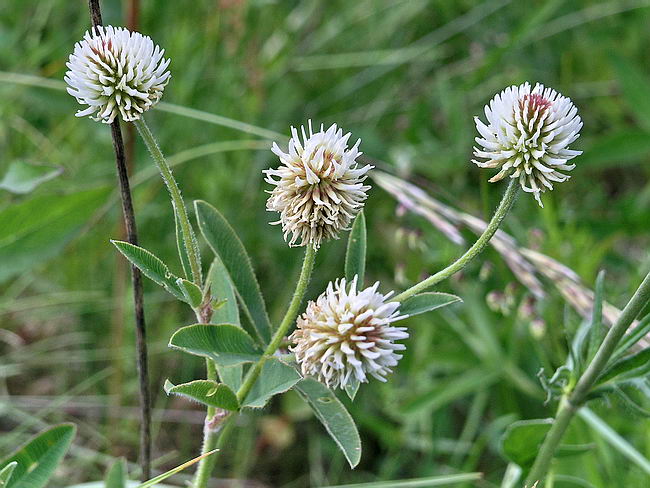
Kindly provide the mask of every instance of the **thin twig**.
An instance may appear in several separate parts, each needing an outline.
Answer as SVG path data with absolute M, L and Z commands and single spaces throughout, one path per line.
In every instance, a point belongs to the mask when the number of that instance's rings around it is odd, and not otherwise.
M 140 433 L 140 458 L 142 469 L 142 475 L 145 480 L 151 477 L 151 398 L 149 382 L 147 350 L 142 278 L 138 268 L 131 266 L 136 326 L 136 356 L 140 387 L 141 428 Z M 111 132 L 116 161 L 116 165 L 120 189 L 127 240 L 134 245 L 138 245 L 137 231 L 124 148 L 119 119 L 116 118 L 111 125 Z M 102 24 L 101 8 L 98 0 L 89 0 L 89 8 L 93 28 Z

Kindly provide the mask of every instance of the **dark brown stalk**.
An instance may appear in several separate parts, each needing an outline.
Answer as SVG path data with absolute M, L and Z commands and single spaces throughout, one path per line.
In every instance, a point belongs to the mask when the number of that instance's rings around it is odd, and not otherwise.
M 138 269 L 133 266 L 131 268 L 136 324 L 136 356 L 140 387 L 141 422 L 140 435 L 140 460 L 142 468 L 142 476 L 145 480 L 151 478 L 151 397 L 149 383 L 147 350 L 142 278 Z M 134 245 L 138 245 L 137 231 L 124 148 L 119 119 L 116 118 L 111 125 L 111 131 L 116 160 L 116 165 L 119 183 L 127 240 Z M 101 8 L 98 0 L 89 0 L 88 2 L 93 28 L 102 24 Z

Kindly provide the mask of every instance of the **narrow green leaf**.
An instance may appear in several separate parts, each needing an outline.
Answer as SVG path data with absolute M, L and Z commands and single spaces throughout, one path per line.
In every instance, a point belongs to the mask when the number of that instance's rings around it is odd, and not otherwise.
M 343 405 L 329 389 L 314 379 L 308 378 L 298 382 L 295 388 L 308 403 L 329 434 L 340 448 L 352 468 L 358 465 L 361 458 L 361 440 L 357 429 L 352 418 Z
M 650 331 L 650 313 L 640 320 L 637 326 L 628 334 L 623 337 L 617 347 L 611 359 L 612 361 L 616 361 L 625 355 L 632 346 L 636 344 L 639 340 L 647 335 Z
M 164 384 L 164 389 L 167 394 L 174 394 L 185 397 L 203 404 L 207 406 L 233 411 L 239 410 L 239 403 L 235 394 L 227 385 L 218 383 L 210 380 L 197 380 L 190 382 L 177 385 L 173 385 L 168 379 Z
M 109 469 L 106 476 L 105 483 L 105 488 L 126 488 L 127 478 L 127 468 L 125 459 L 121 458 L 116 460 Z
M 13 473 L 13 472 L 17 465 L 17 461 L 13 461 L 6 465 L 4 468 L 0 469 L 0 488 L 7 488 L 9 485 L 10 479 Z
M 607 368 L 598 380 L 597 385 L 603 384 L 612 380 L 621 380 L 623 381 L 647 375 L 650 371 L 650 348 L 646 348 L 632 355 L 620 359 Z
M 363 210 L 355 218 L 348 240 L 345 261 L 345 276 L 348 283 L 352 281 L 355 276 L 358 276 L 357 289 L 363 289 L 365 270 L 367 239 L 367 235 L 365 218 Z
M 624 98 L 641 126 L 643 126 L 646 130 L 650 130 L 650 97 L 647 96 L 650 91 L 650 81 L 644 73 L 632 63 L 620 56 L 612 54 L 611 59 L 621 85 Z
M 194 283 L 182 278 L 177 278 L 176 284 L 183 294 L 185 301 L 189 303 L 192 308 L 197 308 L 202 304 L 203 298 L 201 289 Z
M 179 472 L 184 470 L 205 458 L 214 454 L 220 450 L 215 449 L 174 468 L 141 484 L 137 485 L 137 488 L 148 488 L 152 486 L 157 485 L 162 481 Z
M 345 391 L 350 400 L 354 401 L 355 398 L 360 386 L 360 382 L 355 378 L 357 377 L 351 377 L 349 381 L 346 384 L 344 388 Z
M 211 295 L 212 299 L 218 303 L 218 307 L 213 310 L 212 320 L 216 323 L 228 323 L 241 327 L 239 312 L 235 290 L 227 270 L 218 255 L 216 255 L 208 273 L 208 278 L 210 285 Z M 220 380 L 234 391 L 238 391 L 243 381 L 243 365 L 237 365 L 228 367 L 216 365 Z
M 234 325 L 228 324 L 213 325 L 207 324 L 197 324 L 184 327 L 180 329 L 172 335 L 169 345 L 171 348 L 178 349 L 191 354 L 210 358 L 218 364 L 225 366 L 232 366 L 238 364 L 257 361 L 261 355 L 261 351 L 256 348 L 252 339 L 244 330 Z
M 425 292 L 413 296 L 405 300 L 401 305 L 399 311 L 401 315 L 405 315 L 412 316 L 428 312 L 458 302 L 462 302 L 461 298 L 452 294 L 435 292 Z
M 62 424 L 46 430 L 37 435 L 8 458 L 0 462 L 0 469 L 12 463 L 17 462 L 10 481 L 6 488 L 41 488 L 45 487 L 70 445 L 77 429 L 71 424 Z
M 237 236 L 234 230 L 224 217 L 214 207 L 203 201 L 195 201 L 195 209 L 201 232 L 215 254 L 219 256 L 228 271 L 247 317 L 264 343 L 269 343 L 271 335 L 271 326 L 258 283 L 255 276 L 251 262 L 242 243 Z
M 506 459 L 517 464 L 523 468 L 529 468 L 534 461 L 541 445 L 553 422 L 552 418 L 540 419 L 517 421 L 508 426 L 501 439 L 501 450 Z
M 178 299 L 187 302 L 188 300 L 179 286 L 177 282 L 179 278 L 172 274 L 167 266 L 158 258 L 150 252 L 145 249 L 123 241 L 110 240 L 122 254 L 147 277 L 162 287 Z
M 294 386 L 301 378 L 296 369 L 276 358 L 268 358 L 264 364 L 261 373 L 242 405 L 246 407 L 260 408 L 264 407 L 271 397 L 277 394 L 285 392 Z
M 0 265 L 0 284 L 15 275 L 27 271 L 60 254 L 65 245 L 71 241 L 91 216 L 105 201 L 110 191 L 104 187 L 96 189 L 65 195 L 58 194 L 34 197 L 19 203 L 10 205 L 0 210 Z
M 177 248 L 179 259 L 181 263 L 185 278 L 190 279 L 192 278 L 191 266 L 185 245 L 183 239 L 181 226 L 176 208 L 174 208 L 175 228 L 175 232 Z
M 208 278 L 210 282 L 211 293 L 212 299 L 217 301 L 220 305 L 213 313 L 213 321 L 220 323 L 228 323 L 240 326 L 239 309 L 237 303 L 236 295 L 234 287 L 227 270 L 217 254 L 209 270 Z
M 63 168 L 29 163 L 21 161 L 14 161 L 9 166 L 2 180 L 0 180 L 0 188 L 16 194 L 25 194 L 32 191 L 41 184 L 58 176 L 62 173 Z
M 455 474 L 411 479 L 371 482 L 354 484 L 336 485 L 328 486 L 324 488 L 428 488 L 432 487 L 456 485 L 463 483 L 468 483 L 474 481 L 480 481 L 483 477 L 482 473 L 477 472 L 471 473 Z

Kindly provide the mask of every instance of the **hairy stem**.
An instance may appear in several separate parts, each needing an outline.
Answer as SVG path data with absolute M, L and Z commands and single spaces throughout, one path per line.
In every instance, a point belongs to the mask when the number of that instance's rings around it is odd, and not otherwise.
M 300 276 L 294 294 L 284 317 L 266 349 L 262 357 L 250 370 L 238 392 L 237 397 L 240 403 L 244 401 L 258 377 L 266 360 L 274 354 L 277 350 L 297 316 L 308 284 L 310 280 L 315 260 L 316 250 L 310 246 L 306 250 Z
M 139 382 L 140 410 L 141 421 L 140 426 L 140 459 L 143 479 L 149 479 L 151 475 L 151 398 L 148 369 L 148 356 L 146 340 L 146 325 L 145 321 L 142 277 L 140 272 L 135 266 L 131 266 L 131 273 L 133 286 L 134 308 L 135 313 L 136 355 Z M 137 229 L 130 187 L 127 164 L 119 119 L 115 118 L 111 125 L 111 132 L 116 161 L 116 166 L 120 190 L 126 235 L 128 242 L 134 245 L 138 245 Z M 88 4 L 93 28 L 102 24 L 102 18 L 99 0 L 89 0 Z
M 190 223 L 185 205 L 179 188 L 168 164 L 153 135 L 142 117 L 133 122 L 143 139 L 151 155 L 159 170 L 164 182 L 168 189 L 171 197 L 173 206 L 179 217 L 181 231 L 189 262 L 193 281 L 201 288 L 202 279 L 197 246 L 194 241 Z
M 457 260 L 449 266 L 403 292 L 392 300 L 400 302 L 435 285 L 451 276 L 465 267 L 477 256 L 482 252 L 498 229 L 509 211 L 512 207 L 519 188 L 518 180 L 512 179 L 509 184 L 495 213 L 485 230 L 473 245 Z
M 630 325 L 650 299 L 650 273 L 648 273 L 624 309 L 615 323 L 610 329 L 591 362 L 581 376 L 572 392 L 562 398 L 558 412 L 551 428 L 546 436 L 525 483 L 525 487 L 532 487 L 536 481 L 541 481 L 547 475 L 554 455 L 577 409 L 583 404 L 592 388 L 607 365 L 621 339 Z

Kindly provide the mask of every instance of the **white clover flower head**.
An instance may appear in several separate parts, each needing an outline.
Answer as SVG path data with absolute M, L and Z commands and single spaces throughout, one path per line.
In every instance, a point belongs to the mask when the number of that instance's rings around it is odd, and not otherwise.
M 393 292 L 383 295 L 377 291 L 379 283 L 358 292 L 356 276 L 347 287 L 345 279 L 330 282 L 325 292 L 314 301 L 309 302 L 305 312 L 297 319 L 297 328 L 289 338 L 295 344 L 289 349 L 294 353 L 303 375 L 316 377 L 321 382 L 332 388 L 343 388 L 354 378 L 360 382 L 367 382 L 369 375 L 383 382 L 402 356 L 395 351 L 405 350 L 405 345 L 394 342 L 409 337 L 405 327 L 395 327 L 390 324 L 407 317 L 399 314 L 399 302 L 387 302 Z
M 266 205 L 268 211 L 278 212 L 281 219 L 271 224 L 281 224 L 285 240 L 289 240 L 289 245 L 310 246 L 318 248 L 323 240 L 337 238 L 340 231 L 348 229 L 353 219 L 362 208 L 370 186 L 363 184 L 371 165 L 360 166 L 356 159 L 362 154 L 359 150 L 360 139 L 349 149 L 348 144 L 351 134 L 345 134 L 335 123 L 326 130 L 322 127 L 314 134 L 310 120 L 307 133 L 301 126 L 302 141 L 295 127 L 291 128 L 292 136 L 288 145 L 288 153 L 283 152 L 274 142 L 271 150 L 280 158 L 282 165 L 276 169 L 263 170 L 266 176 L 265 181 L 274 186 Z
M 498 181 L 506 177 L 517 178 L 524 191 L 533 193 L 539 205 L 543 207 L 540 196 L 541 192 L 553 189 L 553 182 L 564 182 L 570 178 L 561 171 L 571 171 L 576 165 L 568 162 L 583 152 L 569 149 L 569 145 L 577 139 L 583 124 L 572 101 L 553 90 L 537 83 L 533 89 L 528 82 L 519 86 L 510 86 L 495 96 L 485 107 L 487 125 L 475 116 L 477 129 L 481 136 L 475 139 L 481 148 L 474 147 L 474 156 L 486 161 L 472 160 L 480 168 L 498 168 L 499 172 L 488 181 L 493 182 Z
M 98 26 L 86 32 L 81 41 L 75 44 L 74 50 L 66 64 L 69 70 L 64 77 L 68 93 L 76 98 L 79 103 L 88 107 L 75 113 L 79 117 L 90 115 L 93 120 L 111 124 L 118 115 L 126 122 L 139 119 L 142 113 L 154 106 L 160 99 L 171 74 L 167 70 L 170 60 L 163 57 L 164 51 L 152 41 L 150 37 L 120 27 L 106 26 Z

